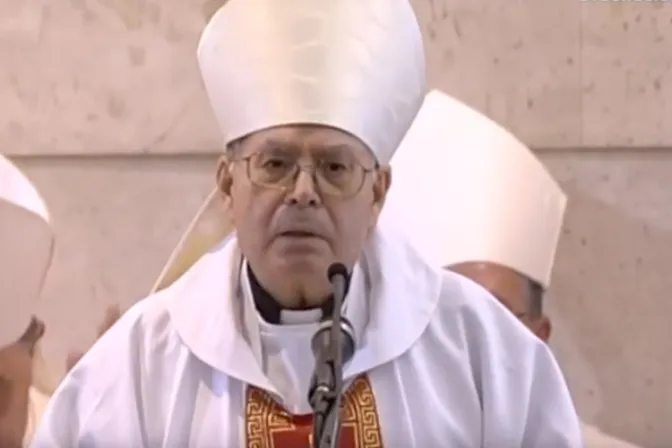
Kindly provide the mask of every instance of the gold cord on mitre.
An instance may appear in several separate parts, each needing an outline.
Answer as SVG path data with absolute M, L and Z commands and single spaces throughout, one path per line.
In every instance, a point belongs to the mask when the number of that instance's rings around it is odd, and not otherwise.
M 0 319 L 0 346 L 8 345 L 20 339 L 29 326 L 33 315 L 36 313 L 38 303 L 54 253 L 54 235 L 48 210 L 38 191 L 25 175 L 5 157 L 0 156 L 0 249 Z M 33 385 L 46 394 L 53 392 L 57 383 L 50 374 L 40 352 L 38 343 L 33 360 Z
M 543 165 L 528 148 L 508 131 L 478 111 L 439 91 L 433 91 L 428 94 L 417 118 L 392 161 L 394 182 L 387 196 L 381 219 L 382 224 L 398 227 L 431 263 L 443 267 L 464 262 L 493 262 L 511 268 L 548 287 L 564 216 L 567 200 L 565 193 Z
M 210 194 L 188 226 L 152 288 L 151 293 L 157 292 L 170 286 L 188 270 L 194 263 L 226 237 L 232 233 L 234 227 L 229 212 L 229 199 L 223 197 L 219 190 L 215 189 Z
M 381 165 L 387 165 L 417 113 L 426 92 L 425 60 L 421 33 L 410 3 L 406 0 L 349 0 L 327 1 L 303 0 L 230 0 L 215 13 L 202 33 L 197 52 L 200 69 L 208 99 L 227 144 L 258 131 L 282 125 L 313 124 L 339 129 L 360 139 L 371 151 Z M 203 212 L 222 199 L 214 192 L 191 224 L 156 284 L 154 291 L 168 286 L 210 248 L 234 229 L 223 213 L 211 220 Z M 205 233 L 198 229 L 209 221 Z

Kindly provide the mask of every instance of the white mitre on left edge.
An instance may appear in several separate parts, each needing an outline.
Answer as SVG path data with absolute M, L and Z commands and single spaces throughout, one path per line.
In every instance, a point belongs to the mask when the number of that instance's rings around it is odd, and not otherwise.
M 322 125 L 342 130 L 360 139 L 372 152 L 380 165 L 387 165 L 417 114 L 426 93 L 426 68 L 421 32 L 408 0 L 349 0 L 327 1 L 303 0 L 230 0 L 215 13 L 203 32 L 198 47 L 198 60 L 207 96 L 227 144 L 258 131 L 282 125 L 303 124 Z M 233 231 L 226 198 L 214 191 L 191 223 L 156 283 L 153 291 L 167 287 L 207 251 Z
M 25 333 L 37 309 L 37 305 L 54 254 L 54 234 L 46 205 L 37 190 L 18 168 L 4 157 L 0 155 L 0 249 L 0 321 L 0 347 L 14 343 Z M 28 422 L 24 440 L 28 443 L 50 396 L 55 389 L 56 385 L 47 369 L 38 346 L 34 355 L 32 386 L 30 390 Z

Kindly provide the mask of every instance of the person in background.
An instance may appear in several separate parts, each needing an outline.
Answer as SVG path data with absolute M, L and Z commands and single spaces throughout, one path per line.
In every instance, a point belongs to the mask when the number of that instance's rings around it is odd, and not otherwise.
M 434 264 L 465 276 L 489 291 L 510 312 L 544 342 L 548 342 L 552 331 L 551 321 L 543 312 L 543 296 L 549 285 L 567 200 L 560 187 L 529 149 L 506 130 L 480 113 L 443 93 L 436 91 L 431 93 L 407 139 L 415 143 L 413 147 L 400 149 L 392 164 L 396 181 L 390 192 L 381 221 L 406 233 L 418 250 Z M 596 428 L 583 424 L 582 429 L 585 446 L 592 448 L 637 448 L 633 445 L 604 434 Z M 433 164 L 422 163 L 422 159 L 433 159 Z M 432 198 L 423 202 L 416 198 Z
M 55 386 L 40 354 L 39 342 L 45 332 L 45 324 L 35 317 L 38 301 L 53 255 L 54 235 L 50 222 L 48 210 L 38 192 L 28 179 L 6 157 L 0 156 L 0 446 L 4 448 L 17 448 L 29 443 L 36 426 Z
M 52 261 L 55 236 L 51 225 L 49 212 L 39 193 L 27 177 L 5 157 L 0 156 L 0 447 L 9 448 L 28 445 L 44 411 L 59 382 L 47 365 L 41 352 L 41 341 L 46 331 L 45 324 L 34 315 L 47 273 Z M 111 307 L 107 310 L 104 322 L 99 326 L 99 336 L 119 318 L 119 307 Z M 81 358 L 81 354 L 72 354 L 66 362 L 68 370 Z
M 85 446 L 212 446 L 233 447 L 310 446 L 313 412 L 307 397 L 314 364 L 311 341 L 322 320 L 330 316 L 335 305 L 326 269 L 335 262 L 346 264 L 351 278 L 342 312 L 352 324 L 357 347 L 345 368 L 341 441 L 343 447 L 406 446 L 565 448 L 581 446 L 578 422 L 564 379 L 548 348 L 511 317 L 487 292 L 461 276 L 427 264 L 407 243 L 376 225 L 391 181 L 389 163 L 420 109 L 426 94 L 425 65 L 421 33 L 409 2 L 402 0 L 316 2 L 312 0 L 231 0 L 212 17 L 201 38 L 198 57 L 206 91 L 228 146 L 215 176 L 221 196 L 228 198 L 235 233 L 210 250 L 172 284 L 135 304 L 81 359 L 53 396 L 32 445 L 39 448 Z M 514 366 L 500 353 L 522 353 Z

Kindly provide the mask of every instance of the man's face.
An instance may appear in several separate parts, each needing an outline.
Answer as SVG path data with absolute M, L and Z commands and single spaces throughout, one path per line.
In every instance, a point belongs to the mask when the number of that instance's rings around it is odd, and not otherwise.
M 546 316 L 536 316 L 530 313 L 530 288 L 528 279 L 514 270 L 494 263 L 484 262 L 465 262 L 448 267 L 448 269 L 471 279 L 487 290 L 539 337 L 546 342 L 550 336 L 550 322 Z
M 13 344 L 0 349 L 0 446 L 10 448 L 21 447 L 27 421 L 28 411 L 29 393 L 32 377 L 32 358 L 35 346 L 44 333 L 44 324 L 36 319 L 33 319 L 28 329 L 21 339 Z
M 255 274 L 270 293 L 286 306 L 297 307 L 315 306 L 330 292 L 326 274 L 329 264 L 338 261 L 351 267 L 360 255 L 364 244 L 375 225 L 389 185 L 390 176 L 387 169 L 376 170 L 376 162 L 369 150 L 356 138 L 339 130 L 318 126 L 297 126 L 277 127 L 252 134 L 233 147 L 219 165 L 218 182 L 223 192 L 231 197 L 231 207 L 240 246 Z

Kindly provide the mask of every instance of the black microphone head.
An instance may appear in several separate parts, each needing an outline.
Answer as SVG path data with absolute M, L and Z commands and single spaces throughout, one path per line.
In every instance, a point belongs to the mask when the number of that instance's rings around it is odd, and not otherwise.
M 328 269 L 327 276 L 330 281 L 336 276 L 340 275 L 347 279 L 348 279 L 348 272 L 346 267 L 343 263 L 335 262 L 330 265 Z

